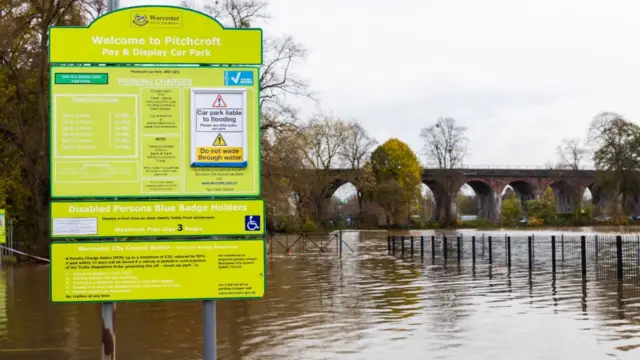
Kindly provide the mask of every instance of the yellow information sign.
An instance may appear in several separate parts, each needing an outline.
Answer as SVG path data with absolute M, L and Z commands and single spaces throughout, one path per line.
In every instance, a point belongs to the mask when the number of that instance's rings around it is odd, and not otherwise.
M 70 243 L 51 243 L 51 302 L 107 302 L 130 301 L 216 299 L 255 299 L 263 297 L 265 289 L 265 240 L 221 240 L 217 241 L 134 242 Z
M 6 224 L 7 220 L 5 214 L 5 210 L 1 209 L 0 210 L 0 244 L 2 244 L 6 243 Z
M 179 67 L 53 67 L 51 69 L 52 86 L 51 115 L 51 188 L 53 198 L 110 197 L 191 197 L 212 196 L 219 197 L 260 196 L 259 122 L 258 103 L 258 68 L 206 67 L 197 68 Z M 204 93 L 199 100 L 205 101 L 211 92 L 218 94 L 242 94 L 240 100 L 229 97 L 228 102 L 237 101 L 239 108 L 215 110 L 221 113 L 197 120 L 196 105 L 191 98 L 194 88 Z M 213 150 L 200 160 L 193 158 L 197 152 L 192 133 Z M 212 146 L 221 133 L 225 142 L 236 141 L 235 146 Z M 205 121 L 201 128 L 193 130 L 197 121 Z
M 142 237 L 147 236 L 226 236 L 253 235 L 260 236 L 264 234 L 265 207 L 263 199 L 251 200 L 143 201 L 62 202 L 51 202 L 52 238 Z
M 99 18 L 87 27 L 51 27 L 50 32 L 50 63 L 102 63 L 207 64 L 262 65 L 262 29 L 225 29 L 214 19 L 202 13 L 185 8 L 166 6 L 142 6 L 125 8 L 111 12 Z

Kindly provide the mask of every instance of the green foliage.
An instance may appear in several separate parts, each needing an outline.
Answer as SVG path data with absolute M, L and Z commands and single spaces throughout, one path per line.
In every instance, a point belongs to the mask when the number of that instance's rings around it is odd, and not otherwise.
M 408 217 L 413 209 L 418 208 L 416 200 L 422 198 L 419 188 L 421 182 L 422 168 L 416 155 L 408 145 L 396 139 L 390 139 L 378 147 L 372 153 L 369 166 L 375 185 L 371 190 L 377 203 L 384 209 L 388 225 L 399 220 L 400 215 L 404 213 Z
M 502 223 L 506 226 L 512 226 L 517 225 L 522 216 L 521 211 L 520 201 L 517 195 L 513 191 L 502 201 L 501 210 Z
M 543 220 L 543 224 L 554 224 L 556 220 L 556 204 L 552 189 L 551 188 L 547 188 L 544 193 L 543 197 L 539 199 L 530 200 L 526 201 L 525 206 L 527 213 L 528 217 L 532 217 L 534 218 Z
M 398 181 L 392 180 L 388 180 L 378 185 L 376 191 L 375 199 L 378 205 L 379 205 L 384 209 L 387 226 L 398 222 L 403 209 L 406 208 L 403 198 L 404 194 L 404 190 Z
M 318 227 L 316 223 L 309 217 L 307 217 L 301 229 L 301 232 L 306 233 L 311 233 L 316 232 L 318 231 Z
M 456 198 L 456 203 L 457 209 L 459 214 L 469 215 L 477 213 L 477 204 L 476 197 L 467 195 L 459 191 Z

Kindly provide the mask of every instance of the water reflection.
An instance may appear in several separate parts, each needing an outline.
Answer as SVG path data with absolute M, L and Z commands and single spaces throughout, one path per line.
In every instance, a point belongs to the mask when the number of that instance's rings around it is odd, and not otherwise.
M 268 260 L 267 294 L 261 301 L 222 301 L 218 303 L 218 353 L 220 359 L 428 359 L 600 359 L 605 358 L 636 359 L 640 354 L 640 285 L 633 279 L 623 283 L 595 274 L 584 279 L 576 267 L 568 267 L 554 274 L 541 255 L 531 272 L 526 265 L 507 267 L 501 262 L 489 266 L 484 258 L 475 265 L 468 262 L 458 263 L 452 251 L 446 265 L 437 257 L 434 265 L 430 256 L 420 259 L 417 244 L 415 257 L 388 256 L 385 233 L 344 234 L 354 252 L 315 254 L 272 254 Z M 0 272 L 0 359 L 94 359 L 99 351 L 100 309 L 98 305 L 53 305 L 49 302 L 48 267 L 22 266 Z M 201 304 L 197 302 L 118 303 L 116 324 L 118 359 L 201 359 Z

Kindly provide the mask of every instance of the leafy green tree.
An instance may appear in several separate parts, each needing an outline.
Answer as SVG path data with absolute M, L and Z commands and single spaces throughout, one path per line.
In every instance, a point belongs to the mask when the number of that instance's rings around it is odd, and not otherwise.
M 371 156 L 370 162 L 372 174 L 378 187 L 382 185 L 389 186 L 389 181 L 396 181 L 402 190 L 400 197 L 408 214 L 410 213 L 410 209 L 416 198 L 420 197 L 420 188 L 422 167 L 416 155 L 406 143 L 394 138 L 388 140 L 374 150 Z M 390 192 L 385 190 L 387 195 L 393 192 Z M 382 201 L 388 204 L 388 201 Z
M 556 220 L 556 205 L 555 198 L 553 192 L 551 188 L 547 188 L 544 193 L 543 197 L 539 199 L 530 200 L 526 201 L 525 206 L 528 216 L 543 220 L 547 224 L 553 224 Z
M 515 192 L 510 192 L 503 200 L 501 206 L 501 213 L 502 221 L 503 225 L 512 226 L 517 224 L 521 217 L 520 200 Z

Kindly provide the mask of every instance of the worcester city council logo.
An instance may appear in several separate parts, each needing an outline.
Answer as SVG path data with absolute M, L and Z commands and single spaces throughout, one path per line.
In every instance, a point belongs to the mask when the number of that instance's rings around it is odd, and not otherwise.
M 147 16 L 143 14 L 136 14 L 135 13 L 133 22 L 135 25 L 142 26 L 146 25 L 148 22 Z

